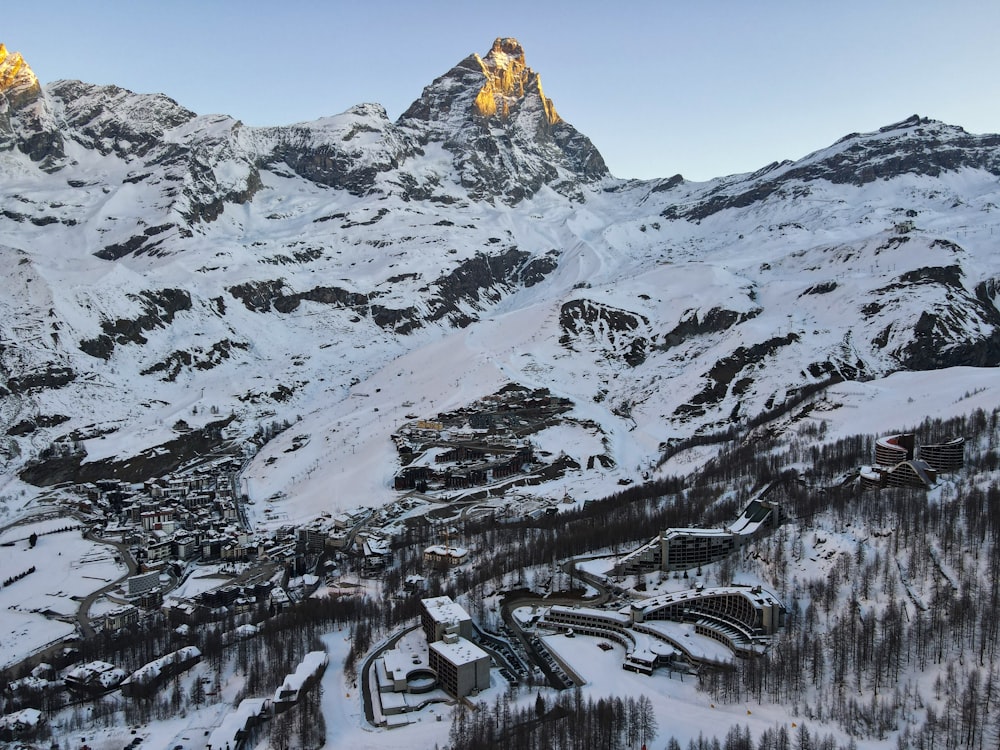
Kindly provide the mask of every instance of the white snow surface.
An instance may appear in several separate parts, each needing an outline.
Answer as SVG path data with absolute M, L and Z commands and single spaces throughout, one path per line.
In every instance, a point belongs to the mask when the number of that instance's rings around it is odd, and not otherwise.
M 556 490 L 583 499 L 605 495 L 655 465 L 662 443 L 755 414 L 825 376 L 809 366 L 850 374 L 857 367 L 871 383 L 897 369 L 922 311 L 933 310 L 963 335 L 988 337 L 994 329 L 974 292 L 980 283 L 1000 277 L 1000 257 L 993 251 L 1000 191 L 994 175 L 968 167 L 931 177 L 908 174 L 860 185 L 792 180 L 804 192 L 793 201 L 771 196 L 694 221 L 664 218 L 663 213 L 764 184 L 792 167 L 655 190 L 655 183 L 608 181 L 570 198 L 546 187 L 516 205 L 463 199 L 445 205 L 404 199 L 390 171 L 377 177 L 383 192 L 360 196 L 312 182 L 277 164 L 258 171 L 262 187 L 245 204 L 224 203 L 221 215 L 187 235 L 176 230 L 178 204 L 166 202 L 156 184 L 135 178 L 133 157 L 113 152 L 103 156 L 70 141 L 74 162 L 49 175 L 15 152 L 0 153 L 0 197 L 27 219 L 0 222 L 0 260 L 11 272 L 10 295 L 0 302 L 3 364 L 12 378 L 65 366 L 75 374 L 63 387 L 26 390 L 3 398 L 0 416 L 7 427 L 45 415 L 66 415 L 66 423 L 3 439 L 20 454 L 0 476 L 0 506 L 17 513 L 16 492 L 38 493 L 15 479 L 24 462 L 75 430 L 88 462 L 126 457 L 174 438 L 178 419 L 194 428 L 233 415 L 227 434 L 238 446 L 260 427 L 287 420 L 293 427 L 259 453 L 246 474 L 248 494 L 258 502 L 282 493 L 281 521 L 294 523 L 322 511 L 386 504 L 397 462 L 389 436 L 409 412 L 424 418 L 471 402 L 511 382 L 548 389 L 575 402 L 571 418 L 597 426 L 566 435 L 567 426 L 536 439 L 579 460 L 606 450 L 615 467 L 567 476 Z M 196 117 L 163 132 L 167 142 L 204 145 L 219 196 L 247 180 L 246 159 L 288 140 L 341 143 L 361 160 L 392 138 L 379 107 L 365 104 L 335 118 L 285 129 L 248 129 L 225 117 Z M 469 260 L 513 248 L 558 264 L 537 284 L 498 284 L 454 304 L 473 321 L 463 329 L 430 319 L 440 281 Z M 140 331 L 144 344 L 113 335 L 108 360 L 81 351 L 81 343 L 105 335 L 108 324 L 141 318 L 154 295 L 173 288 L 187 293 L 191 306 Z M 367 296 L 367 306 L 299 300 L 293 309 L 247 308 L 235 287 L 256 282 L 274 284 L 286 296 L 326 287 Z M 758 355 L 714 396 L 704 399 L 718 363 L 776 339 L 784 342 Z M 156 247 L 110 261 L 92 254 L 160 226 Z M 450 167 L 439 143 L 430 143 L 423 154 L 407 157 L 408 173 L 447 174 Z M 422 324 L 404 334 L 374 323 L 375 305 L 416 315 Z M 666 341 L 670 330 L 702 322 L 721 309 L 740 321 Z M 570 336 L 565 328 L 567 303 L 602 313 Z M 896 417 L 914 423 L 941 404 L 937 399 L 910 402 Z M 957 284 L 901 281 L 929 269 L 950 269 Z M 856 136 L 859 144 L 910 136 L 919 128 Z M 136 104 L 134 128 L 164 103 L 156 99 Z M 795 164 L 807 166 L 845 150 L 841 142 Z M 646 342 L 644 361 L 628 364 L 625 356 L 638 338 Z M 933 122 L 924 127 L 949 139 L 956 130 Z M 616 314 L 632 321 L 625 330 L 608 324 Z M 308 444 L 291 451 L 294 437 L 307 436 Z M 875 395 L 868 382 L 852 390 Z M 265 526 L 260 502 L 254 520 Z
M 115 560 L 115 550 L 111 547 L 83 538 L 75 520 L 63 516 L 9 527 L 0 532 L 0 568 L 4 578 L 21 574 L 34 567 L 35 571 L 0 589 L 0 638 L 4 645 L 0 658 L 0 668 L 15 663 L 24 656 L 75 633 L 76 614 L 79 608 L 79 598 L 123 578 L 127 572 L 125 565 Z M 39 534 L 35 547 L 31 549 L 28 540 L 32 533 Z M 54 533 L 45 533 L 70 525 L 74 530 Z

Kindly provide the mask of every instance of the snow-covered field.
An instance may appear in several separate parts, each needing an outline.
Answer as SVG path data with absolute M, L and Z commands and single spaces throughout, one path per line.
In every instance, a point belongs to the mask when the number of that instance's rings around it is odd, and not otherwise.
M 58 517 L 9 527 L 0 534 L 0 568 L 4 578 L 16 576 L 34 567 L 35 571 L 0 589 L 0 640 L 3 644 L 0 654 L 0 668 L 76 632 L 75 622 L 80 600 L 88 594 L 120 579 L 128 572 L 125 565 L 117 560 L 114 547 L 84 539 L 77 521 L 69 517 Z M 29 538 L 33 533 L 38 535 L 35 547 L 30 547 Z M 54 531 L 67 526 L 74 527 L 67 531 Z

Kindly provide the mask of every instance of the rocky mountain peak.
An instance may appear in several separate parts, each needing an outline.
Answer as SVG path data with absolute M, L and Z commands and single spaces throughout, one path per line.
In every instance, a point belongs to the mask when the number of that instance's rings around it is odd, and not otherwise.
M 62 140 L 48 104 L 47 98 L 36 76 L 21 54 L 17 52 L 9 52 L 4 44 L 0 43 L 0 151 L 19 150 L 47 169 L 56 169 L 63 154 Z
M 485 58 L 476 57 L 480 64 L 486 80 L 477 94 L 473 105 L 476 113 L 484 117 L 500 116 L 507 119 L 510 115 L 511 105 L 524 98 L 532 82 L 536 83 L 540 101 L 548 124 L 553 125 L 561 120 L 550 102 L 542 93 L 540 77 L 536 73 L 526 66 L 524 49 L 515 38 L 497 38 Z
M 578 196 L 580 184 L 603 179 L 609 175 L 601 155 L 589 140 L 561 118 L 542 90 L 540 76 L 526 65 L 524 49 L 515 38 L 497 38 L 486 56 L 472 54 L 434 81 L 401 116 L 396 124 L 420 146 L 437 142 L 452 154 L 457 180 L 473 199 L 492 200 L 497 198 L 512 204 L 536 194 L 544 184 L 563 194 Z
M 9 52 L 4 44 L 0 43 L 0 93 L 8 105 L 15 108 L 32 99 L 37 97 L 40 91 L 40 85 L 36 76 L 19 52 Z

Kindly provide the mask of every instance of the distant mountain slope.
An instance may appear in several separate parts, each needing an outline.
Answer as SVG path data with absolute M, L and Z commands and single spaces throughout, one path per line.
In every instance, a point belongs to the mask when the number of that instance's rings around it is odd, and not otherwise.
M 0 260 L 10 282 L 0 302 L 0 448 L 9 478 L 43 455 L 27 478 L 43 485 L 71 477 L 81 463 L 112 462 L 105 470 L 140 477 L 143 465 L 122 460 L 175 439 L 178 419 L 196 428 L 227 420 L 222 436 L 242 441 L 274 422 L 296 422 L 298 431 L 328 438 L 309 445 L 386 445 L 397 412 L 430 415 L 514 380 L 573 398 L 577 415 L 598 428 L 615 466 L 567 478 L 567 489 L 595 495 L 653 465 L 663 442 L 739 423 L 835 381 L 873 378 L 897 371 L 1000 364 L 1000 257 L 996 252 L 1000 139 L 915 117 L 873 133 L 852 135 L 803 159 L 697 184 L 681 178 L 630 182 L 610 177 L 596 147 L 559 117 L 516 40 L 499 38 L 484 58 L 473 54 L 432 83 L 395 124 L 377 104 L 362 104 L 334 117 L 284 127 L 251 128 L 225 116 L 198 116 L 168 98 L 65 80 L 41 87 L 20 56 L 0 50 Z M 339 456 L 309 450 L 268 454 L 284 467 L 272 481 L 298 481 L 303 498 L 321 495 L 318 467 L 347 471 Z M 372 466 L 371 492 L 358 502 L 378 502 L 393 468 Z

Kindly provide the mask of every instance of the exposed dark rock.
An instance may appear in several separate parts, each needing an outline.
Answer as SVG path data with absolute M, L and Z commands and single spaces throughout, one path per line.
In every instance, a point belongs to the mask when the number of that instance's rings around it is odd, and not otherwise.
M 798 296 L 827 294 L 833 291 L 837 288 L 837 281 L 827 281 L 809 287 Z
M 401 309 L 388 308 L 380 305 L 371 305 L 371 311 L 372 319 L 378 326 L 384 329 L 391 329 L 398 333 L 405 335 L 420 327 L 421 323 L 418 311 L 412 307 Z
M 181 350 L 173 352 L 165 359 L 141 371 L 141 375 L 149 375 L 153 374 L 164 373 L 162 380 L 170 382 L 174 381 L 179 373 L 186 367 L 190 367 L 192 363 L 192 356 L 188 351 Z
M 32 419 L 28 420 L 23 420 L 7 429 L 7 435 L 12 436 L 23 436 L 31 433 L 38 429 L 55 427 L 69 420 L 68 416 L 57 414 L 53 415 L 39 415 Z
M 685 317 L 669 332 L 665 334 L 656 348 L 666 350 L 675 347 L 696 336 L 722 332 L 737 324 L 756 317 L 760 312 L 760 308 L 755 308 L 745 314 L 723 308 L 716 307 L 707 311 L 699 317 L 698 312 L 694 311 Z
M 249 282 L 229 287 L 228 291 L 237 299 L 241 301 L 248 310 L 256 312 L 266 312 L 271 310 L 275 300 L 284 296 L 282 291 L 285 287 L 285 283 L 282 279 L 269 281 Z
M 998 308 L 997 301 L 1000 296 L 1000 277 L 992 277 L 985 280 L 976 286 L 975 292 L 976 296 L 983 304 L 986 309 L 992 308 L 996 311 Z
M 684 182 L 684 177 L 679 173 L 665 180 L 658 180 L 655 185 L 650 189 L 652 193 L 668 191 Z
M 12 394 L 20 394 L 47 389 L 61 388 L 76 379 L 77 375 L 70 367 L 57 365 L 49 365 L 46 369 L 29 373 L 25 373 L 8 379 L 6 385 L 8 391 Z
M 824 180 L 838 184 L 862 185 L 879 179 L 886 180 L 905 174 L 934 176 L 964 168 L 980 169 L 1000 176 L 1000 135 L 970 135 L 959 127 L 945 125 L 914 115 L 906 120 L 881 129 L 878 133 L 846 136 L 833 146 L 793 164 L 786 162 L 770 166 L 751 175 L 726 181 L 704 199 L 691 206 L 671 206 L 663 212 L 665 218 L 699 221 L 725 209 L 746 207 L 774 196 L 794 197 L 801 190 L 807 190 L 809 181 Z
M 128 295 L 133 299 L 142 303 L 143 313 L 134 318 L 102 322 L 101 326 L 103 333 L 95 339 L 80 341 L 80 349 L 91 356 L 107 359 L 112 355 L 115 344 L 145 344 L 147 340 L 141 333 L 164 327 L 172 322 L 177 312 L 192 309 L 191 298 L 185 290 L 167 288 L 156 291 L 144 291 L 137 295 Z
M 183 369 L 193 367 L 200 370 L 207 370 L 212 369 L 231 357 L 234 349 L 246 351 L 250 348 L 248 343 L 224 339 L 215 343 L 207 350 L 199 347 L 190 351 L 182 350 L 174 351 L 165 359 L 143 370 L 140 374 L 145 375 L 164 373 L 162 380 L 172 382 Z
M 263 186 L 257 167 L 251 169 L 243 186 L 221 194 L 213 171 L 206 165 L 195 162 L 201 169 L 192 169 L 200 183 L 199 190 L 191 189 L 184 192 L 189 201 L 189 207 L 184 216 L 192 224 L 199 222 L 209 223 L 221 216 L 227 204 L 243 204 L 249 202 Z
M 446 317 L 454 326 L 463 327 L 473 319 L 468 311 L 461 309 L 460 305 L 465 304 L 474 310 L 483 308 L 485 302 L 497 302 L 505 291 L 511 291 L 519 285 L 532 286 L 558 266 L 552 254 L 537 257 L 511 246 L 502 253 L 490 255 L 480 253 L 462 263 L 452 271 L 432 282 L 431 286 L 437 289 L 437 293 L 429 299 L 428 305 L 431 310 L 427 320 L 436 321 Z
M 971 338 L 966 330 L 955 328 L 953 318 L 924 310 L 914 327 L 912 342 L 900 352 L 901 365 L 906 369 L 917 370 L 932 370 L 958 366 L 991 367 L 1000 366 L 1000 327 L 995 327 L 989 334 Z
M 172 440 L 144 451 L 135 456 L 118 460 L 82 461 L 86 453 L 73 452 L 54 456 L 34 462 L 23 469 L 19 475 L 21 480 L 36 486 L 51 486 L 65 482 L 80 483 L 112 478 L 130 482 L 140 482 L 152 477 L 166 475 L 195 457 L 205 455 L 217 448 L 224 442 L 222 429 L 232 421 L 233 416 L 223 420 L 210 423 L 203 428 L 192 430 Z
M 708 381 L 704 388 L 687 402 L 674 411 L 679 416 L 686 416 L 704 414 L 705 407 L 717 404 L 723 400 L 729 391 L 729 385 L 741 372 L 771 356 L 779 349 L 801 340 L 797 333 L 790 333 L 783 336 L 774 337 L 748 347 L 738 346 L 732 354 L 719 360 L 705 376 Z M 749 384 L 741 381 L 740 389 L 743 393 L 749 388 Z M 772 408 L 773 404 L 766 407 Z
M 542 90 L 539 76 L 525 64 L 524 51 L 515 39 L 496 39 L 489 54 L 482 58 L 472 54 L 424 89 L 422 95 L 398 118 L 397 127 L 421 145 L 436 141 L 451 153 L 462 184 L 474 200 L 491 200 L 498 198 L 513 204 L 533 195 L 545 184 L 568 195 L 575 192 L 578 181 L 591 182 L 608 176 L 607 168 L 599 152 L 587 138 L 561 119 Z M 563 184 L 560 173 L 572 175 L 572 181 Z
M 196 115 L 162 94 L 147 95 L 134 93 L 116 86 L 102 86 L 75 81 L 64 81 L 52 83 L 47 88 L 50 94 L 63 102 L 63 116 L 68 130 L 81 145 L 105 155 L 115 153 L 123 158 L 147 156 L 162 150 L 164 133 L 193 119 Z M 118 112 L 127 112 L 127 117 L 119 116 Z
M 619 357 L 632 367 L 642 364 L 647 356 L 649 343 L 647 337 L 636 333 L 640 331 L 648 332 L 649 321 L 645 316 L 585 299 L 574 299 L 564 304 L 560 311 L 560 326 L 564 332 L 559 342 L 571 349 L 575 340 L 586 335 L 609 353 Z
M 95 256 L 105 260 L 113 261 L 130 254 L 140 254 L 144 252 L 148 252 L 159 246 L 163 242 L 160 240 L 150 242 L 151 235 L 148 232 L 141 235 L 137 235 L 122 243 L 117 243 L 106 246 L 101 250 L 94 253 Z

